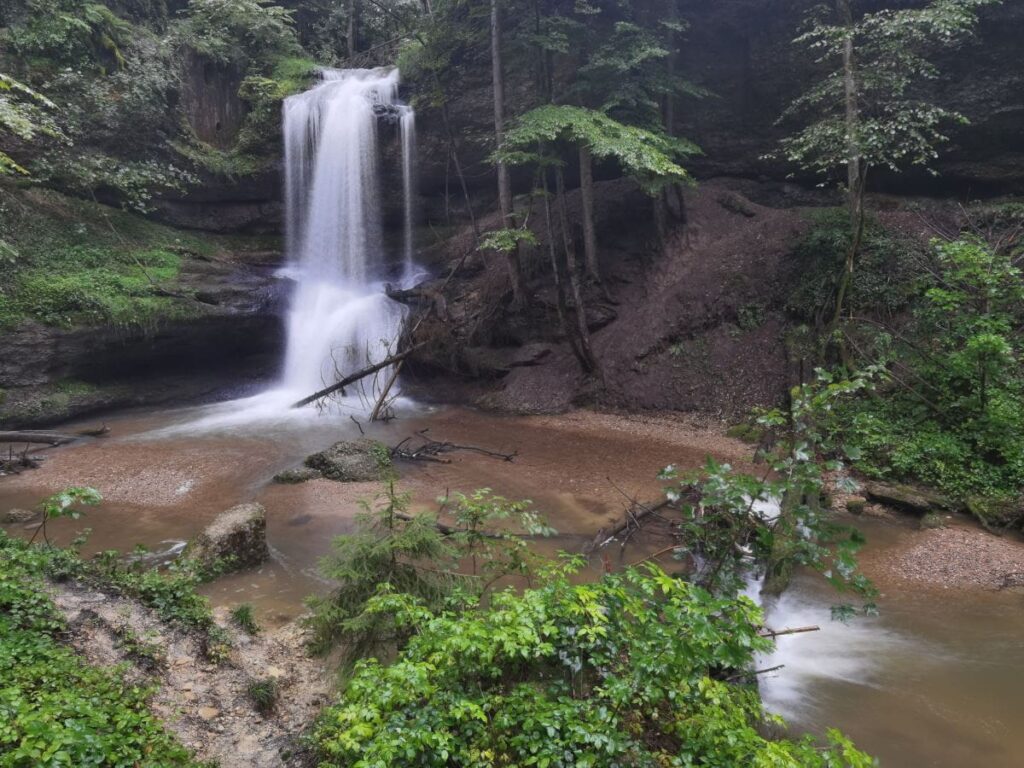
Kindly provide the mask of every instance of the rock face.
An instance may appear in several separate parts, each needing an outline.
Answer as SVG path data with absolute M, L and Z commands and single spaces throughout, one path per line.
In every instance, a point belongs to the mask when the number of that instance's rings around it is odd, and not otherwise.
M 232 568 L 242 568 L 260 565 L 270 556 L 266 539 L 266 518 L 264 506 L 256 503 L 246 503 L 234 507 L 220 514 L 188 545 L 184 557 L 206 568 L 213 568 L 225 562 Z
M 339 442 L 324 451 L 310 455 L 305 461 L 306 467 L 319 471 L 326 478 L 342 482 L 366 482 L 383 480 L 389 465 L 386 447 L 377 441 L 365 440 Z

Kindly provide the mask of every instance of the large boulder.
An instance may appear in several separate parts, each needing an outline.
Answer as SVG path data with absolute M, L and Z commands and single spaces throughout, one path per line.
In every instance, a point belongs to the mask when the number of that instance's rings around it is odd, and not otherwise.
M 239 505 L 219 514 L 188 546 L 184 556 L 206 570 L 219 571 L 228 568 L 241 568 L 259 565 L 269 558 L 269 552 L 266 539 L 266 515 L 264 507 L 256 502 Z
M 310 455 L 305 461 L 305 466 L 319 471 L 323 477 L 340 482 L 360 482 L 379 481 L 385 479 L 391 467 L 389 451 L 382 443 L 367 439 L 354 441 L 343 441 L 336 443 L 326 450 Z

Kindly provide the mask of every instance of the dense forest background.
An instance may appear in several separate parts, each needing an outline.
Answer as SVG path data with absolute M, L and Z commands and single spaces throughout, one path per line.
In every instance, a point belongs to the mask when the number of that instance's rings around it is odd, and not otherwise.
M 1011 437 L 1020 424 L 1019 275 L 1024 109 L 1016 46 L 1024 18 L 1018 5 L 987 0 L 809 3 L 746 0 L 426 2 L 355 0 L 345 2 L 15 0 L 0 11 L 0 156 L 2 160 L 0 322 L 4 326 L 0 408 L 12 423 L 49 422 L 84 410 L 208 393 L 227 380 L 272 376 L 281 345 L 280 312 L 285 290 L 269 271 L 281 261 L 281 107 L 284 98 L 309 86 L 321 66 L 400 66 L 403 97 L 417 109 L 416 255 L 433 279 L 393 297 L 431 311 L 416 327 L 425 342 L 404 370 L 424 392 L 516 411 L 556 410 L 583 403 L 695 411 L 739 419 L 753 406 L 772 404 L 819 367 L 880 370 L 887 398 L 846 414 L 840 429 L 865 449 L 864 469 L 881 475 L 916 476 L 959 496 L 1016 497 L 1024 470 L 1024 456 Z M 397 190 L 397 128 L 383 118 L 385 181 Z M 394 239 L 401 228 L 401 204 L 394 193 L 382 213 Z M 911 431 L 912 445 L 892 448 L 894 436 Z

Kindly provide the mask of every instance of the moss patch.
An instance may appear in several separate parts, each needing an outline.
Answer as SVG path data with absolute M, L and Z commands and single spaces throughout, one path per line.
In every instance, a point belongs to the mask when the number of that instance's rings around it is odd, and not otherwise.
M 0 238 L 5 244 L 5 268 L 0 275 L 0 327 L 10 327 L 28 319 L 57 326 L 109 324 L 145 325 L 161 318 L 195 314 L 197 307 L 176 289 L 184 254 L 211 255 L 218 249 L 211 239 L 184 233 L 127 212 L 36 188 L 25 190 L 3 185 L 0 189 Z

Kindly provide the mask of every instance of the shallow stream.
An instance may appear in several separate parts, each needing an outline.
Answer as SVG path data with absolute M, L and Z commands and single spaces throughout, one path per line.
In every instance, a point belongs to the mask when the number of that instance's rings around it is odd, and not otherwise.
M 1024 596 L 1012 593 L 932 589 L 888 580 L 884 568 L 872 574 L 881 588 L 880 616 L 843 625 L 829 621 L 829 606 L 837 599 L 810 577 L 801 577 L 779 603 L 767 605 L 769 622 L 774 628 L 819 624 L 822 631 L 780 638 L 777 650 L 761 666 L 785 665 L 762 681 L 762 689 L 769 708 L 785 716 L 798 731 L 839 727 L 888 768 L 1012 768 L 1024 765 L 1024 730 L 1018 726 L 1024 707 Z M 359 437 L 360 427 L 346 416 L 270 420 L 254 423 L 221 418 L 221 406 L 156 413 L 129 413 L 107 419 L 112 434 L 51 451 L 42 469 L 0 479 L 0 510 L 32 506 L 42 497 L 70 485 L 93 485 L 106 499 L 81 520 L 54 525 L 57 540 L 66 543 L 84 526 L 93 528 L 85 553 L 144 545 L 153 550 L 168 549 L 198 533 L 219 512 L 240 502 L 257 501 L 266 506 L 272 561 L 259 570 L 226 576 L 206 588 L 215 604 L 253 603 L 263 624 L 280 624 L 299 615 L 305 595 L 328 588 L 315 571 L 318 559 L 329 552 L 332 537 L 351 530 L 359 499 L 370 498 L 380 489 L 373 483 L 341 484 L 320 480 L 294 486 L 270 483 L 273 475 L 338 440 Z M 392 423 L 365 429 L 368 435 L 392 445 L 425 429 L 432 438 L 517 454 L 512 462 L 469 452 L 450 453 L 451 464 L 402 464 L 400 487 L 412 493 L 415 506 L 430 507 L 446 492 L 487 487 L 509 498 L 530 498 L 560 533 L 543 548 L 579 552 L 601 527 L 620 518 L 627 498 L 654 499 L 660 494 L 655 472 L 668 463 L 696 467 L 708 453 L 737 465 L 747 456 L 748 447 L 669 416 L 621 417 L 584 412 L 550 417 L 504 417 L 463 409 L 408 408 Z M 916 530 L 901 521 L 863 521 L 874 564 L 915 536 Z M 607 561 L 592 564 L 595 575 L 604 567 L 637 561 L 667 544 L 655 531 L 608 550 Z

